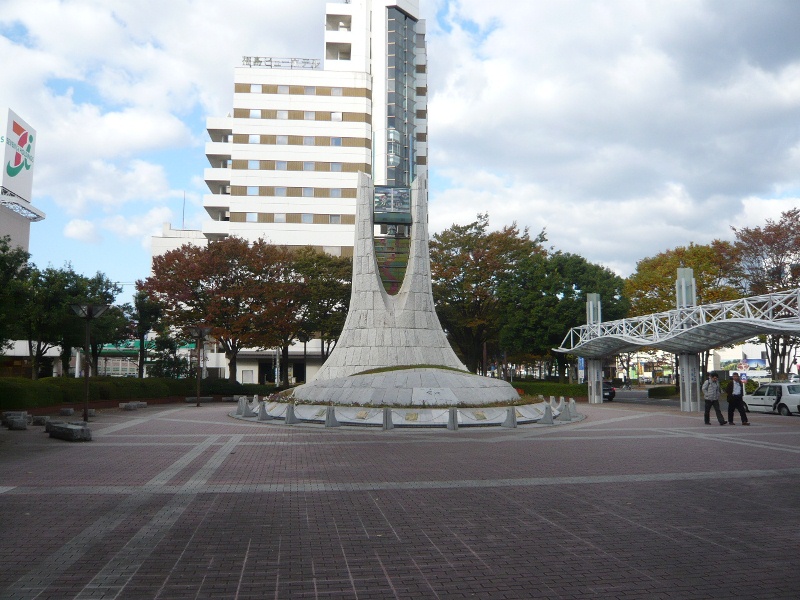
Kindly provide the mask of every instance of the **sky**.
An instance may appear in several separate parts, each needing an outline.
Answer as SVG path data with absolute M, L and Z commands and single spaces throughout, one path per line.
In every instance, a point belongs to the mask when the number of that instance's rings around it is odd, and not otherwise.
M 800 2 L 785 0 L 419 0 L 428 31 L 430 210 L 431 232 L 474 221 L 478 213 L 488 212 L 493 230 L 515 222 L 535 235 L 545 229 L 548 247 L 580 255 L 627 277 L 639 260 L 678 246 L 733 238 L 732 227 L 757 226 L 800 204 Z M 234 68 L 246 56 L 322 58 L 324 0 L 0 0 L 0 123 L 10 107 L 38 132 L 32 203 L 48 216 L 31 227 L 30 253 L 37 267 L 71 265 L 87 277 L 98 271 L 125 285 L 121 301 L 131 298 L 133 282 L 149 275 L 151 235 L 159 235 L 163 225 L 199 229 L 204 219 L 206 117 L 226 116 L 232 109 Z

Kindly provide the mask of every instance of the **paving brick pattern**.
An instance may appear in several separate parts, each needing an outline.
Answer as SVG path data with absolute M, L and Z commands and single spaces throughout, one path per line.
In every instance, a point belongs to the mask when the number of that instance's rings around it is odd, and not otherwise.
M 112 409 L 100 411 L 92 423 L 94 442 L 72 443 L 49 439 L 40 427 L 0 432 L 0 599 L 121 598 L 239 598 L 795 598 L 800 597 L 800 418 L 754 414 L 751 428 L 704 426 L 701 415 L 687 415 L 666 407 L 579 404 L 587 419 L 573 424 L 506 429 L 390 430 L 259 424 L 229 419 L 230 405 L 156 406 L 130 413 Z

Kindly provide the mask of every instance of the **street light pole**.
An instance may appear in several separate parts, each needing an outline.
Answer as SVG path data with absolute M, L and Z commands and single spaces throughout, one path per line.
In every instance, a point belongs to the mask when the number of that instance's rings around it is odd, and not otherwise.
M 198 325 L 185 328 L 189 335 L 197 339 L 197 359 L 196 392 L 196 406 L 200 408 L 200 384 L 202 373 L 202 362 L 201 358 L 202 354 L 203 339 L 209 334 L 212 328 L 198 324 Z
M 89 418 L 88 412 L 89 396 L 89 387 L 90 365 L 89 357 L 90 353 L 90 343 L 91 321 L 105 313 L 109 306 L 104 304 L 72 304 L 71 307 L 75 314 L 86 321 L 85 336 L 84 359 L 84 405 L 83 418 L 84 422 L 88 422 Z

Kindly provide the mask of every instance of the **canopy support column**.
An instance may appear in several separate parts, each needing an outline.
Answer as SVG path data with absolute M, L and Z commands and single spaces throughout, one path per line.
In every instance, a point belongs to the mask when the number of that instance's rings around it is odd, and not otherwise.
M 585 359 L 588 387 L 588 402 L 591 404 L 600 404 L 603 402 L 602 389 L 602 359 L 590 358 Z
M 700 405 L 700 362 L 699 355 L 695 354 L 680 354 L 678 360 L 678 368 L 680 387 L 680 410 L 683 412 L 697 412 L 701 410 Z

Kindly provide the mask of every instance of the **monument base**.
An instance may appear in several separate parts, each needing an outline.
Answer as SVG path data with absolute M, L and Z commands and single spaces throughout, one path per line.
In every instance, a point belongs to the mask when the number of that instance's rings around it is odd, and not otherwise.
M 519 401 L 519 395 L 510 384 L 502 380 L 484 377 L 461 371 L 425 367 L 421 367 L 311 381 L 294 389 L 292 396 L 297 401 L 350 406 L 409 406 L 432 407 L 459 406 L 486 406 L 498 403 L 514 403 Z

